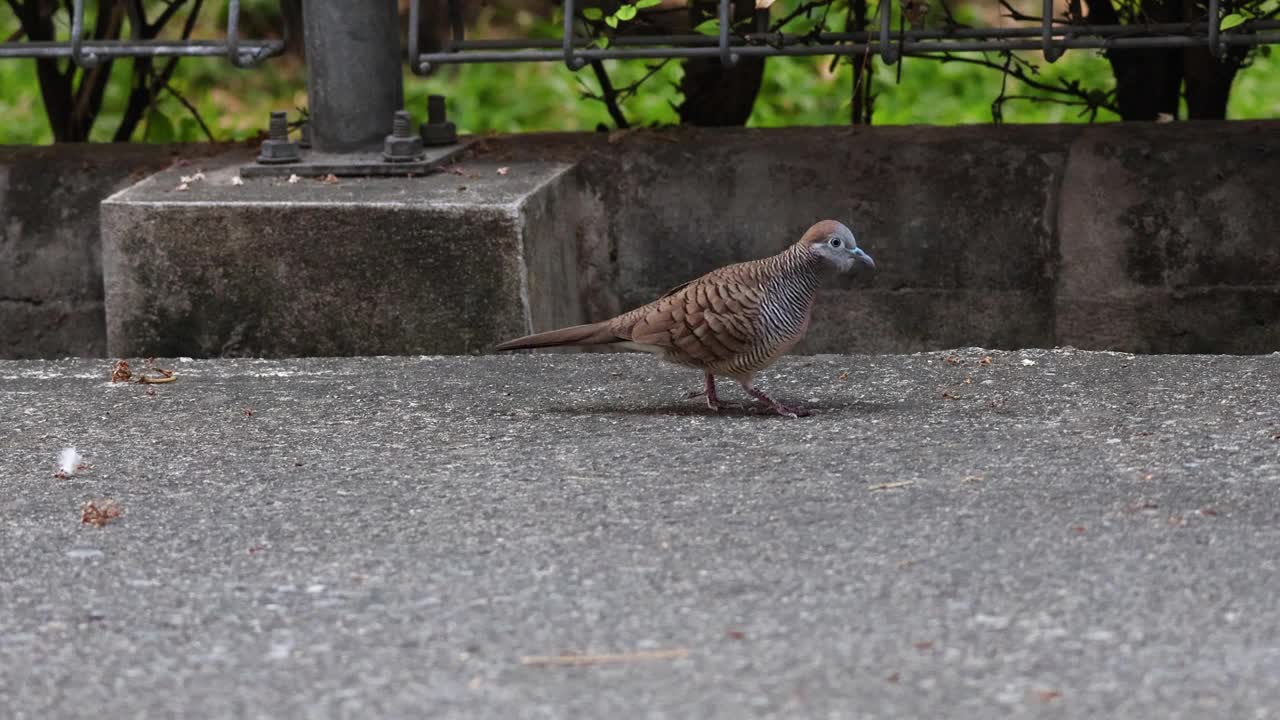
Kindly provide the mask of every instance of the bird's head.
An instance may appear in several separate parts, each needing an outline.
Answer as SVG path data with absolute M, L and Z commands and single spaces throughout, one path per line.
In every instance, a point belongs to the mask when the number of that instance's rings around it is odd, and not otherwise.
M 851 230 L 842 223 L 832 220 L 826 220 L 813 224 L 800 240 L 800 245 L 823 262 L 840 272 L 847 272 L 859 262 L 875 269 L 875 264 L 872 258 L 858 246 Z

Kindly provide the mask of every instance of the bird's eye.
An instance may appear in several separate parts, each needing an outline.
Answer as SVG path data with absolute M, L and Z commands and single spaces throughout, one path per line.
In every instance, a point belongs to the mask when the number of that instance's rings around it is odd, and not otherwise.
M 833 237 L 829 242 L 830 247 L 835 248 L 840 248 L 843 244 L 841 239 Z

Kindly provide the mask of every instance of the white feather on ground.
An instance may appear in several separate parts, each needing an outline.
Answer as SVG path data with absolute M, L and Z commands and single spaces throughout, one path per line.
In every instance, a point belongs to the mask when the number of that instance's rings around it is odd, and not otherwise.
M 61 450 L 59 458 L 59 466 L 60 472 L 66 475 L 73 474 L 81 462 L 82 457 L 73 446 Z

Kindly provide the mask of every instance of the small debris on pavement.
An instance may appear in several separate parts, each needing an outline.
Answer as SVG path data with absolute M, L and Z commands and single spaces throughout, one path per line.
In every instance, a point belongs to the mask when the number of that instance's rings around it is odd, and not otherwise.
M 286 181 L 290 184 L 296 184 L 300 182 L 302 178 L 295 174 L 291 174 Z
M 244 181 L 241 176 L 237 175 L 231 179 L 231 184 L 234 186 L 244 186 Z
M 122 382 L 127 382 L 131 377 L 131 372 L 128 364 L 125 360 L 121 359 L 115 362 L 112 368 L 111 379 L 111 383 Z
M 111 376 L 111 383 L 132 381 L 137 384 L 159 384 L 172 382 L 176 380 L 176 372 L 156 366 L 154 358 L 145 358 L 144 363 L 144 369 L 136 373 L 131 369 L 127 361 L 120 359 L 113 364 Z
M 993 358 L 989 355 L 985 355 L 980 359 L 979 364 L 982 366 L 990 366 L 993 362 Z
M 504 176 L 508 175 L 510 168 L 505 166 L 497 169 L 497 174 Z
M 121 516 L 123 511 L 115 500 L 104 500 L 102 501 L 87 501 L 81 507 L 82 512 L 81 523 L 92 525 L 99 528 L 103 527 L 109 522 Z
M 868 488 L 871 491 L 889 490 L 909 486 L 914 484 L 914 481 L 907 480 L 909 481 L 888 482 L 875 485 Z
M 944 361 L 948 364 L 953 366 L 957 366 L 961 364 L 961 358 L 958 356 L 953 354 L 944 358 Z
M 519 661 L 521 665 L 550 667 L 559 666 L 578 666 L 635 662 L 657 660 L 668 660 L 681 659 L 689 655 L 688 649 L 678 649 L 636 652 L 632 653 L 587 655 L 565 654 L 558 656 L 522 656 Z

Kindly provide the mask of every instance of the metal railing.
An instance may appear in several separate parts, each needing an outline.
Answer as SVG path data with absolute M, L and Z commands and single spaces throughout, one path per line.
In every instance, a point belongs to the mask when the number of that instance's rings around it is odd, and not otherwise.
M 898 32 L 892 30 L 891 0 L 879 0 L 879 26 L 877 32 L 828 32 L 802 36 L 780 32 L 756 32 L 740 34 L 731 33 L 731 0 L 719 0 L 719 37 L 697 34 L 629 36 L 612 38 L 608 48 L 595 48 L 593 39 L 573 33 L 575 0 L 564 0 L 564 26 L 561 40 L 466 40 L 458 0 L 449 0 L 453 38 L 442 52 L 420 53 L 419 18 L 421 0 L 412 0 L 410 7 L 409 54 L 411 70 L 422 75 L 438 64 L 562 61 L 573 71 L 594 60 L 719 57 L 724 65 L 732 66 L 743 56 L 875 55 L 888 65 L 897 62 L 899 56 L 934 52 L 1041 51 L 1048 62 L 1055 62 L 1067 49 L 1106 49 L 1208 47 L 1219 58 L 1231 47 L 1280 44 L 1280 26 L 1278 21 L 1256 20 L 1222 33 L 1219 29 L 1221 20 L 1220 0 L 1209 0 L 1206 21 L 1190 23 L 1096 25 L 1064 23 L 1053 18 L 1053 0 L 1044 0 L 1041 25 L 1015 28 L 960 28 Z
M 1042 0 L 1042 19 L 1022 27 L 992 28 L 949 27 L 893 31 L 893 3 L 903 0 L 878 0 L 876 29 L 866 32 L 786 33 L 768 26 L 768 10 L 756 10 L 753 31 L 745 33 L 734 27 L 732 0 L 718 0 L 719 31 L 715 36 L 695 33 L 612 37 L 607 47 L 596 47 L 595 39 L 577 31 L 575 0 L 563 0 L 563 29 L 560 39 L 467 40 L 460 0 L 447 0 L 452 38 L 440 52 L 421 53 L 421 0 L 409 1 L 408 59 L 412 72 L 425 75 L 435 65 L 463 63 L 562 62 L 575 72 L 594 60 L 716 57 L 728 67 L 745 57 L 792 56 L 874 56 L 891 65 L 906 55 L 943 52 L 1038 51 L 1051 63 L 1069 49 L 1111 49 L 1205 47 L 1220 58 L 1232 47 L 1280 44 L 1280 20 L 1252 20 L 1223 31 L 1221 0 L 1207 0 L 1206 17 L 1183 23 L 1092 25 L 1053 18 L 1053 0 Z M 425 172 L 463 148 L 446 116 L 444 98 L 432 97 L 428 121 L 414 134 L 403 106 L 399 17 L 394 0 L 307 0 L 303 17 L 308 89 L 307 142 L 290 141 L 286 114 L 277 111 L 259 163 L 244 170 L 252 174 L 400 174 Z M 250 67 L 282 52 L 288 40 L 243 40 L 239 37 L 240 1 L 228 0 L 226 38 L 222 41 L 141 40 L 139 18 L 131 16 L 134 40 L 84 40 L 85 0 L 72 0 L 70 39 L 66 42 L 0 42 L 0 58 L 69 58 L 79 67 L 91 67 L 110 57 L 224 56 L 236 67 Z
M 69 58 L 80 67 L 93 67 L 103 60 L 127 57 L 175 57 L 226 56 L 234 66 L 242 68 L 252 67 L 283 51 L 287 40 L 241 40 L 238 33 L 240 0 L 228 0 L 228 13 L 226 39 L 222 41 L 187 40 L 183 41 L 155 40 L 84 40 L 84 0 L 74 0 L 71 10 L 71 26 L 70 40 L 65 42 L 32 41 L 0 43 L 0 58 Z

